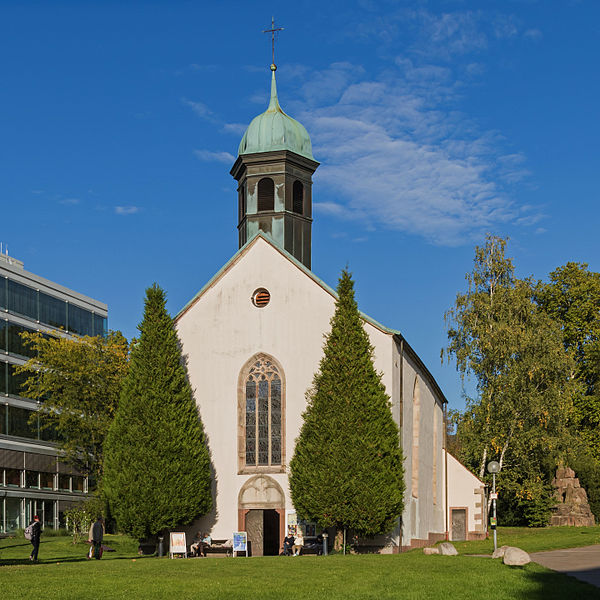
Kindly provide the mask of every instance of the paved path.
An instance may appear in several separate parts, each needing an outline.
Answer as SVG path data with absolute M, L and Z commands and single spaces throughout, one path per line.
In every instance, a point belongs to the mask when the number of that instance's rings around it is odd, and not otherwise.
M 530 553 L 531 559 L 535 562 L 550 569 L 569 575 L 573 576 L 581 580 L 600 587 L 600 545 L 594 545 L 585 547 Z

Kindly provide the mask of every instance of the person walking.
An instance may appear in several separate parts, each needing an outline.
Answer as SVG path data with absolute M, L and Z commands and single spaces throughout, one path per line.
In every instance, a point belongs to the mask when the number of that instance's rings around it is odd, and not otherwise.
M 34 561 L 37 562 L 38 558 L 38 554 L 40 541 L 41 531 L 41 525 L 40 520 L 38 515 L 35 515 L 33 523 L 30 525 L 31 529 L 31 543 L 33 547 L 32 551 L 30 555 L 30 561 Z
M 96 522 L 91 526 L 89 540 L 92 544 L 93 550 L 93 557 L 98 560 L 102 557 L 102 546 L 104 531 L 104 521 L 102 516 L 98 516 Z

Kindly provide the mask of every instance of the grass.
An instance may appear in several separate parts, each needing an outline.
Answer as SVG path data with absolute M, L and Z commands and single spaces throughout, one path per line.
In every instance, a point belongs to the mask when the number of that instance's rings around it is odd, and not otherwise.
M 123 536 L 107 536 L 106 543 L 117 551 L 106 553 L 101 561 L 84 559 L 88 544 L 73 545 L 69 538 L 59 537 L 44 538 L 40 547 L 40 563 L 32 565 L 28 559 L 31 546 L 22 537 L 0 541 L 0 587 L 3 597 L 12 599 L 41 597 L 48 600 L 90 597 L 144 599 L 175 598 L 182 600 L 200 597 L 204 600 L 257 598 L 267 600 L 289 597 L 308 599 L 385 599 L 431 600 L 452 598 L 470 600 L 492 597 L 496 600 L 548 600 L 570 598 L 600 599 L 599 589 L 531 563 L 525 567 L 509 567 L 487 558 L 427 556 L 418 551 L 397 555 L 375 555 L 314 557 L 216 558 L 177 560 L 137 557 L 137 542 Z
M 549 550 L 586 546 L 600 544 L 600 526 L 593 527 L 556 527 L 534 528 L 500 527 L 497 531 L 497 541 L 498 547 L 505 545 L 518 547 L 530 553 Z M 490 538 L 486 540 L 463 542 L 453 542 L 459 553 L 476 554 L 491 554 L 494 548 L 492 535 L 490 531 Z

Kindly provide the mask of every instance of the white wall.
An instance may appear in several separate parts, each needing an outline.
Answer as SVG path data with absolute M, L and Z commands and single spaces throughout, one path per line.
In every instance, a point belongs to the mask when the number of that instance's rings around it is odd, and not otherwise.
M 448 517 L 449 529 L 451 530 L 451 508 L 467 508 L 467 516 L 468 532 L 483 533 L 485 524 L 484 522 L 483 489 L 484 483 L 472 473 L 453 456 L 447 452 L 448 482 Z M 452 530 L 449 537 L 452 539 Z

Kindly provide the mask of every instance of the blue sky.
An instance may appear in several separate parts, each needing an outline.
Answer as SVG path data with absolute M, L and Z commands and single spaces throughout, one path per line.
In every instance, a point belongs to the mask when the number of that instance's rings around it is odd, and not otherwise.
M 168 292 L 170 310 L 174 315 L 237 250 L 235 182 L 229 174 L 244 128 L 268 104 L 270 45 L 266 30 L 272 14 L 285 30 L 279 36 L 276 56 L 279 97 L 284 110 L 307 126 L 320 167 L 314 178 L 313 271 L 332 286 L 346 263 L 354 275 L 360 308 L 378 321 L 402 331 L 432 371 L 454 407 L 462 407 L 460 380 L 453 365 L 441 366 L 439 356 L 446 339 L 443 319 L 472 264 L 473 248 L 487 232 L 510 236 L 509 254 L 514 257 L 518 275 L 541 278 L 569 260 L 586 262 L 599 271 L 598 226 L 600 4 L 595 1 L 394 1 L 198 2 L 26 1 L 0 1 L 2 84 L 0 88 L 0 239 L 29 270 L 108 303 L 110 326 L 132 337 L 140 320 L 145 288 L 156 281 Z

